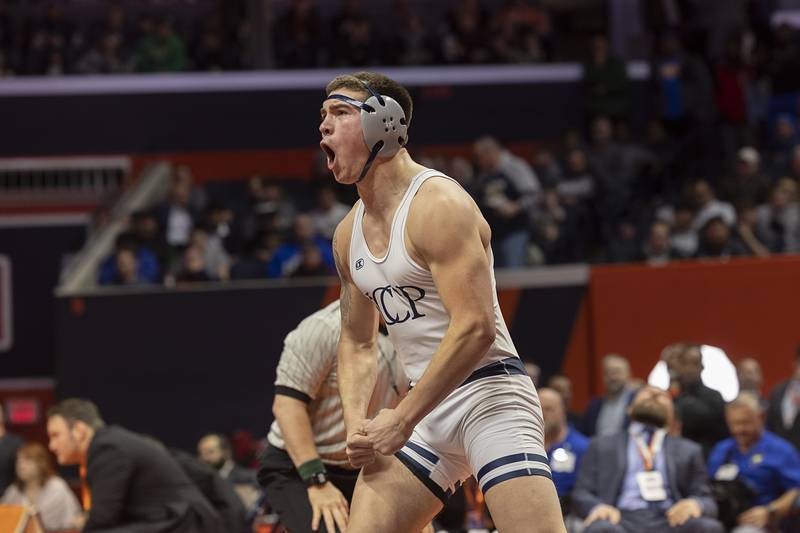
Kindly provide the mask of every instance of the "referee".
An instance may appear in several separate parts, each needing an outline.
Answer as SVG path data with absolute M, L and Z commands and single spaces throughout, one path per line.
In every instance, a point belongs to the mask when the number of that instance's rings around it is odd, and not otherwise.
M 339 300 L 305 318 L 286 338 L 277 370 L 273 411 L 275 419 L 268 435 L 269 444 L 262 457 L 258 478 L 265 490 L 268 503 L 279 514 L 282 525 L 291 533 L 318 531 L 335 533 L 334 524 L 343 532 L 346 526 L 350 503 L 359 471 L 350 466 L 345 450 L 346 434 L 336 375 L 337 361 L 336 356 L 341 324 Z M 394 406 L 406 392 L 409 384 L 387 336 L 378 335 L 378 375 L 370 407 L 370 417 L 382 408 Z

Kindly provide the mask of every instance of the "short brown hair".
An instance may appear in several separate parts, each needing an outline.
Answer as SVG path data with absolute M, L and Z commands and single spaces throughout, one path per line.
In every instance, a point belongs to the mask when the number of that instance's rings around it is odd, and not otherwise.
M 22 456 L 34 462 L 37 468 L 39 478 L 39 482 L 43 485 L 55 474 L 55 470 L 51 456 L 42 444 L 35 442 L 29 442 L 20 447 L 17 452 L 18 457 Z M 17 475 L 15 485 L 21 490 L 25 490 L 23 484 Z
M 71 398 L 62 401 L 48 410 L 47 415 L 47 419 L 57 416 L 63 417 L 70 426 L 77 421 L 81 421 L 94 429 L 98 429 L 104 427 L 105 423 L 101 417 L 98 409 L 94 403 L 85 399 L 75 398 Z
M 406 124 L 410 126 L 413 110 L 413 101 L 407 89 L 397 82 L 382 74 L 371 72 L 363 71 L 352 74 L 336 76 L 326 87 L 326 96 L 328 96 L 337 90 L 342 88 L 360 92 L 369 97 L 369 93 L 365 88 L 364 83 L 368 84 L 376 91 L 382 95 L 388 96 L 398 102 L 405 114 L 406 120 Z

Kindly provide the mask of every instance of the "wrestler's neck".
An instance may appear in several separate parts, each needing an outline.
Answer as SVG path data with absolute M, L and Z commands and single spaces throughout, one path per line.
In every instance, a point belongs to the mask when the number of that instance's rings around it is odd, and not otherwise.
M 390 222 L 413 177 L 426 168 L 413 161 L 406 149 L 401 149 L 396 155 L 388 159 L 377 159 L 363 180 L 356 185 L 366 211 L 370 216 Z

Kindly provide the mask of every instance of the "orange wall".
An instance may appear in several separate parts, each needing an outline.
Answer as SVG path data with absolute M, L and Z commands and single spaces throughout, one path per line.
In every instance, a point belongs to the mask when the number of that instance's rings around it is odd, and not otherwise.
M 697 262 L 677 263 L 662 267 L 651 267 L 642 265 L 604 266 L 592 269 L 588 302 L 590 309 L 589 331 L 580 333 L 589 336 L 590 344 L 588 367 L 598 368 L 603 354 L 617 352 L 629 357 L 634 375 L 645 378 L 659 357 L 661 349 L 670 342 L 685 341 L 716 345 L 725 350 L 734 362 L 746 356 L 753 356 L 760 360 L 763 368 L 766 392 L 792 372 L 795 347 L 800 344 L 800 257 L 778 257 L 769 259 L 740 259 L 727 262 Z M 600 372 L 593 372 L 592 392 L 599 391 L 601 387 Z

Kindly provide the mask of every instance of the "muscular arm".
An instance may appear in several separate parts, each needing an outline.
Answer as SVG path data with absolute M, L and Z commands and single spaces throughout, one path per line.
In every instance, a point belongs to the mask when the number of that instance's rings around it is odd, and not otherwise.
M 397 410 L 404 422 L 413 427 L 429 412 L 470 375 L 495 339 L 494 291 L 486 248 L 489 240 L 489 229 L 475 205 L 459 186 L 444 180 L 432 180 L 422 186 L 414 203 L 407 228 L 408 237 L 416 254 L 422 258 L 430 270 L 435 284 L 450 318 L 449 326 L 424 375 L 398 406 Z
M 350 277 L 348 262 L 349 237 L 353 218 L 351 213 L 337 228 L 333 241 L 334 258 L 341 283 L 340 303 L 341 321 L 341 331 L 338 347 L 338 361 L 337 376 L 347 433 L 360 432 L 359 421 L 366 418 L 370 399 L 376 382 L 377 374 L 377 342 L 378 320 L 377 312 L 370 300 L 360 293 Z

